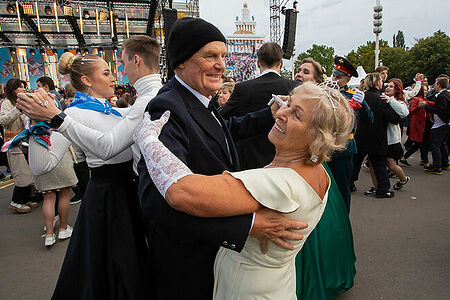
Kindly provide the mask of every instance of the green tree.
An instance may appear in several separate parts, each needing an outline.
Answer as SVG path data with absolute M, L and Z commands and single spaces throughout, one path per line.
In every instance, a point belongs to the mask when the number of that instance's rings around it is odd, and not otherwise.
M 369 41 L 364 45 L 359 46 L 357 50 L 353 50 L 346 56 L 349 61 L 353 64 L 355 68 L 361 65 L 367 73 L 373 72 L 375 68 L 374 69 L 375 59 L 375 41 Z M 384 48 L 388 48 L 388 42 L 380 39 L 379 45 L 380 49 L 380 54 Z
M 396 36 L 394 33 L 393 40 L 393 47 L 397 47 L 401 48 L 405 50 L 406 48 L 404 35 L 403 31 L 399 30 Z
M 433 36 L 425 38 L 419 39 L 417 43 L 408 51 L 407 59 L 405 63 L 407 69 L 406 74 L 408 78 L 412 78 L 418 72 L 425 74 L 428 78 L 429 83 L 433 83 L 437 76 L 444 73 L 446 74 L 450 74 L 450 38 L 445 32 L 438 30 L 440 31 L 435 32 Z
M 383 64 L 384 65 L 389 67 L 389 73 L 388 71 L 389 78 L 399 78 L 403 80 L 410 80 L 413 78 L 408 78 L 407 68 L 405 68 L 405 64 L 407 56 L 407 51 L 402 48 L 398 47 L 383 47 L 380 51 L 380 58 Z
M 300 53 L 297 57 L 294 64 L 294 70 L 297 70 L 300 65 L 301 60 L 308 57 L 311 57 L 318 62 L 325 68 L 328 75 L 331 74 L 332 68 L 333 70 L 335 52 L 333 47 L 329 47 L 324 45 L 319 45 L 313 44 L 312 47 L 305 52 Z
M 292 74 L 291 70 L 287 69 L 283 67 L 280 72 L 281 77 L 285 78 L 286 79 L 292 79 Z

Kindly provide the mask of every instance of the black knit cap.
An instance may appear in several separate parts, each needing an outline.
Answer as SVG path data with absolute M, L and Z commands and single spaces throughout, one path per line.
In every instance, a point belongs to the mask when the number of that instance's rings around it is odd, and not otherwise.
M 177 20 L 173 25 L 169 35 L 167 49 L 169 62 L 173 70 L 179 65 L 187 60 L 206 44 L 215 41 L 221 41 L 226 43 L 226 39 L 217 27 L 210 23 L 200 18 L 185 17 Z

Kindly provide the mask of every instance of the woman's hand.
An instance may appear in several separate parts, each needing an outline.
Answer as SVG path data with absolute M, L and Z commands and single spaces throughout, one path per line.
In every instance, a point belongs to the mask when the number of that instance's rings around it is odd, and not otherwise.
M 136 129 L 133 135 L 133 139 L 137 145 L 139 142 L 144 140 L 148 138 L 151 139 L 158 139 L 159 136 L 163 127 L 168 121 L 170 117 L 170 110 L 163 113 L 160 119 L 152 121 L 148 112 L 145 112 L 143 119 Z
M 40 87 L 36 92 L 30 93 L 19 93 L 17 101 L 18 109 L 28 116 L 32 119 L 39 121 L 50 121 L 53 117 L 62 112 L 56 106 L 54 102 L 54 95 L 46 92 Z

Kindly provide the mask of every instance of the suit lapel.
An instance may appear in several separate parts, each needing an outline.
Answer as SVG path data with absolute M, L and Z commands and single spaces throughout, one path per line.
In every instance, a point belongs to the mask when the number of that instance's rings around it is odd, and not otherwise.
M 185 102 L 188 112 L 197 125 L 203 129 L 207 134 L 219 144 L 221 148 L 228 160 L 228 164 L 232 165 L 231 164 L 225 140 L 225 136 L 224 132 L 228 132 L 225 126 L 223 130 L 220 125 L 224 122 L 221 118 L 219 120 L 220 124 L 217 121 L 211 113 L 200 101 L 200 100 L 182 85 L 178 81 L 176 78 L 173 78 L 171 83 L 175 89 L 176 89 L 184 96 L 180 98 Z M 231 148 L 230 143 L 234 142 L 228 138 L 228 142 Z

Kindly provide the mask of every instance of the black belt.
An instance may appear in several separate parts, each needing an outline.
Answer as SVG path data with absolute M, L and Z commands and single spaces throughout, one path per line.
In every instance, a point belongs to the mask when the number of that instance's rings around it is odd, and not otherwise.
M 133 170 L 133 161 L 131 160 L 126 162 L 115 164 L 106 164 L 100 167 L 90 168 L 91 174 L 91 179 L 97 179 L 120 180 L 133 180 L 136 178 L 135 174 Z

